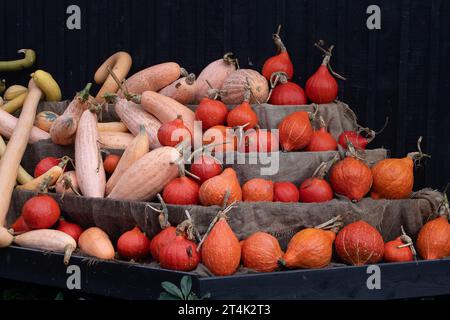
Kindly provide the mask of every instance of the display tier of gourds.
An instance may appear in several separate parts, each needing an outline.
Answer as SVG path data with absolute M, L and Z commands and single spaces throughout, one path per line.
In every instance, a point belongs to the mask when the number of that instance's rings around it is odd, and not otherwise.
M 252 104 L 296 105 L 333 103 L 338 94 L 337 74 L 330 68 L 333 46 L 325 50 L 323 41 L 314 45 L 323 52 L 324 59 L 318 70 L 307 80 L 305 90 L 292 81 L 294 69 L 287 50 L 277 31 L 273 36 L 278 52 L 266 61 L 261 72 L 249 69 L 239 69 L 237 59 L 230 53 L 206 66 L 197 78 L 173 62 L 154 65 L 126 78 L 133 62 L 127 52 L 118 52 L 106 60 L 96 72 L 94 81 L 103 85 L 95 97 L 90 95 L 90 83 L 74 97 L 62 115 L 44 111 L 35 115 L 39 101 L 61 101 L 61 90 L 51 75 L 41 70 L 34 72 L 27 87 L 12 85 L 4 92 L 0 114 L 0 133 L 9 143 L 0 138 L 0 224 L 4 224 L 14 188 L 41 192 L 24 203 L 21 215 L 10 229 L 0 228 L 0 248 L 11 244 L 65 253 L 66 264 L 76 247 L 84 254 L 101 259 L 144 261 L 150 256 L 164 268 L 185 271 L 194 270 L 201 261 L 214 275 L 230 275 L 236 272 L 240 264 L 255 271 L 266 272 L 288 268 L 323 268 L 330 264 L 334 248 L 341 261 L 354 265 L 389 261 L 411 261 L 416 257 L 413 242 L 404 232 L 386 244 L 377 229 L 362 220 L 344 226 L 339 216 L 316 227 L 300 230 L 291 240 L 285 253 L 281 249 L 277 239 L 262 230 L 239 242 L 226 220 L 232 218 L 232 209 L 241 202 L 287 202 L 320 203 L 331 201 L 336 193 L 356 203 L 366 196 L 376 199 L 406 199 L 413 193 L 414 163 L 427 156 L 419 150 L 401 159 L 384 159 L 371 168 L 363 161 L 365 148 L 374 137 L 373 132 L 359 127 L 354 131 L 343 132 L 337 141 L 327 130 L 326 124 L 316 112 L 294 111 L 279 123 L 277 134 L 258 128 L 259 119 L 252 108 Z M 83 230 L 80 226 L 62 219 L 58 203 L 47 194 L 49 189 L 64 195 L 136 201 L 159 200 L 165 210 L 153 209 L 161 213 L 161 232 L 150 240 L 138 227 L 124 233 L 114 246 L 106 233 L 96 227 Z M 268 177 L 252 179 L 241 186 L 233 168 L 225 168 L 213 155 L 225 152 L 311 152 L 334 151 L 339 149 L 348 151 L 344 157 L 336 156 L 331 163 L 322 163 L 311 177 L 297 186 L 290 182 L 272 182 Z M 448 204 L 445 200 L 440 208 L 439 217 L 424 224 L 416 243 L 421 259 L 441 258 L 450 254 L 450 227 L 448 223 Z M 186 221 L 177 226 L 170 226 L 166 204 L 216 206 L 221 208 L 205 234 L 200 236 L 186 209 Z M 39 162 L 32 177 L 20 165 L 26 146 L 47 139 L 60 146 L 74 145 L 75 159 L 47 157 Z M 9 62 L 0 62 L 0 72 L 30 67 L 36 58 L 33 50 L 25 50 L 25 59 Z M 120 122 L 102 123 L 97 121 L 108 102 L 113 105 Z M 102 155 L 102 148 L 123 149 L 123 155 Z M 195 130 L 195 121 L 201 121 L 201 130 Z M 194 112 L 188 104 L 198 104 Z

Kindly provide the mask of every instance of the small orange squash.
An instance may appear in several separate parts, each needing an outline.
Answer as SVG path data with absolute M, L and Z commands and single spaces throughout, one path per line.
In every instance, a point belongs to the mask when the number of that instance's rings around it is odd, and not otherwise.
M 421 152 L 420 145 L 422 138 L 420 136 L 418 143 L 419 152 L 409 153 L 405 158 L 399 159 L 385 159 L 380 161 L 372 168 L 373 182 L 371 197 L 375 199 L 404 199 L 409 198 L 413 190 L 414 180 L 414 163 L 427 156 Z
M 274 192 L 274 185 L 273 181 L 263 179 L 259 178 L 255 178 L 248 181 L 244 184 L 242 188 L 243 196 L 243 200 L 247 202 L 273 202 Z
M 419 253 L 422 258 L 426 260 L 439 259 L 450 255 L 450 225 L 448 221 L 449 214 L 448 199 L 445 192 L 444 194 L 444 198 L 442 203 L 439 208 L 439 217 L 426 223 L 419 232 L 416 245 Z
M 239 183 L 235 170 L 231 168 L 227 168 L 219 175 L 209 179 L 204 182 L 200 188 L 199 193 L 200 203 L 206 206 L 218 205 L 222 205 L 227 192 L 229 190 L 230 194 L 227 204 L 229 204 L 235 201 L 242 201 L 242 190 Z
M 35 121 L 34 125 L 39 128 L 47 132 L 50 132 L 50 129 L 53 123 L 57 118 L 59 116 L 55 113 L 50 111 L 42 111 L 36 115 Z
M 371 190 L 373 179 L 372 172 L 366 163 L 359 159 L 354 148 L 349 146 L 351 152 L 348 156 L 336 163 L 330 170 L 330 183 L 334 191 L 338 194 L 344 195 L 352 201 L 359 201 Z
M 227 218 L 226 214 L 234 206 L 230 206 L 222 210 L 221 210 L 213 221 L 208 229 L 210 231 L 205 234 L 199 246 L 201 249 L 202 262 L 215 276 L 226 276 L 234 274 L 237 270 L 239 266 L 241 258 L 241 246 L 238 239 L 227 222 Z
M 279 137 L 281 146 L 284 151 L 293 151 L 300 150 L 306 147 L 310 142 L 313 136 L 313 130 L 311 124 L 309 113 L 304 111 L 300 111 L 291 114 L 283 119 L 280 123 L 278 127 L 279 131 Z
M 339 216 L 313 228 L 306 228 L 297 233 L 289 242 L 287 251 L 281 260 L 280 263 L 288 268 L 303 268 L 308 269 L 319 268 L 323 268 L 329 265 L 331 261 L 333 249 L 333 244 L 336 237 L 337 230 L 341 227 L 340 216 Z
M 262 232 L 257 232 L 249 237 L 244 241 L 242 241 L 242 259 L 244 267 L 255 270 L 259 272 L 271 272 L 277 269 L 279 261 L 283 257 L 283 252 L 277 239 L 268 233 Z

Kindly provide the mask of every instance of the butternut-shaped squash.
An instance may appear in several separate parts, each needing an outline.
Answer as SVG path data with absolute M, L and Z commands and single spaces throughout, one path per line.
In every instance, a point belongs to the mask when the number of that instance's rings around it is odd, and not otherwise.
M 169 122 L 176 119 L 180 116 L 182 117 L 184 124 L 190 131 L 193 136 L 194 130 L 195 113 L 190 109 L 171 98 L 167 97 L 155 92 L 149 91 L 145 91 L 135 102 L 142 104 L 143 109 L 150 113 L 157 118 L 160 122 L 165 123 Z
M 108 68 L 109 66 L 120 81 L 126 78 L 131 68 L 132 64 L 132 59 L 130 55 L 126 52 L 121 51 L 114 54 L 107 59 L 99 68 L 94 75 L 94 79 L 97 84 L 103 84 L 101 88 L 97 94 L 95 100 L 98 102 L 103 102 L 104 100 L 103 96 L 107 93 L 115 93 L 119 90 L 119 86 L 109 73 Z
M 192 73 L 179 79 L 174 82 L 168 86 L 159 91 L 159 93 L 165 96 L 172 98 L 180 103 L 185 105 L 193 103 L 195 99 L 196 87 L 196 75 Z
M 129 132 L 129 131 L 126 125 L 122 122 L 107 122 L 103 123 L 98 123 L 98 131 L 101 132 L 105 131 L 108 132 Z
M 139 133 L 140 129 L 140 125 L 144 125 L 146 131 L 150 142 L 150 148 L 155 149 L 161 147 L 157 135 L 158 131 L 161 126 L 161 122 L 156 118 L 152 115 L 147 112 L 139 105 L 125 99 L 118 99 L 115 105 L 115 110 L 117 114 L 121 120 L 126 126 L 131 133 L 136 137 Z
M 180 152 L 176 149 L 171 147 L 161 147 L 146 154 L 129 167 L 119 180 L 107 198 L 134 201 L 144 201 L 153 199 L 158 193 L 162 191 L 166 184 L 177 177 L 179 173 L 178 167 L 175 163 L 181 156 Z
M 103 148 L 110 149 L 125 150 L 131 143 L 134 138 L 134 137 L 131 133 L 117 132 L 113 132 L 101 131 L 103 132 L 99 132 L 99 142 L 101 147 Z
M 78 184 L 83 195 L 87 197 L 104 197 L 106 182 L 106 177 L 103 165 L 99 143 L 99 135 L 97 127 L 97 115 L 90 110 L 85 110 L 82 115 L 79 122 L 75 142 L 75 153 L 76 173 Z
M 106 187 L 106 193 L 108 196 L 119 180 L 130 166 L 149 152 L 150 142 L 146 132 L 145 128 L 142 124 L 140 128 L 140 133 L 135 137 L 131 143 L 126 149 L 119 161 L 116 168 L 111 176 L 107 182 Z
M 74 143 L 79 120 L 84 111 L 88 108 L 89 94 L 91 86 L 89 82 L 84 89 L 79 93 L 75 97 L 71 102 L 62 115 L 55 120 L 52 125 L 50 129 L 50 135 L 53 142 L 55 144 L 64 146 L 71 145 Z
M 16 117 L 1 109 L 0 110 L 0 135 L 8 139 L 12 136 L 14 130 L 17 125 L 18 121 Z M 32 126 L 30 134 L 27 142 L 32 144 L 42 140 L 46 140 L 50 138 L 50 134 L 38 128 L 39 127 Z M 34 118 L 33 121 L 34 123 Z
M 124 86 L 130 93 L 135 94 L 140 94 L 146 91 L 158 91 L 174 82 L 179 78 L 181 74 L 181 70 L 180 66 L 176 63 L 172 62 L 168 62 L 152 66 L 137 73 L 127 79 Z M 119 96 L 123 98 L 123 93 L 119 91 Z

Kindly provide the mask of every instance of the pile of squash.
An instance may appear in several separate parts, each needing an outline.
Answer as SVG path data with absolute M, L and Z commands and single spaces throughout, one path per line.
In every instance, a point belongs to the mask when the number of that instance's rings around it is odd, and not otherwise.
M 0 109 L 0 224 L 4 225 L 14 187 L 24 190 L 45 192 L 53 188 L 63 196 L 68 193 L 94 198 L 105 198 L 129 201 L 151 201 L 158 196 L 163 204 L 222 206 L 206 234 L 200 237 L 190 218 L 175 228 L 163 222 L 161 233 L 150 240 L 138 229 L 130 230 L 120 238 L 116 246 L 119 256 L 127 260 L 141 260 L 150 255 L 165 268 L 188 271 L 194 270 L 201 261 L 216 275 L 231 275 L 241 265 L 264 273 L 280 268 L 321 268 L 329 265 L 334 247 L 342 261 L 355 265 L 379 262 L 383 257 L 387 261 L 411 261 L 415 253 L 411 239 L 404 233 L 392 243 L 385 243 L 376 229 L 361 220 L 343 227 L 339 217 L 316 227 L 302 230 L 293 237 L 285 253 L 281 249 L 276 238 L 261 231 L 240 242 L 227 223 L 227 212 L 242 201 L 257 202 L 293 202 L 320 203 L 332 200 L 336 193 L 356 202 L 369 195 L 374 199 L 406 199 L 413 193 L 414 163 L 426 156 L 420 149 L 402 159 L 384 159 L 371 168 L 365 163 L 361 153 L 376 134 L 359 126 L 357 131 L 343 132 L 337 140 L 329 133 L 316 105 L 336 101 L 338 90 L 336 78 L 345 79 L 331 70 L 330 63 L 334 46 L 325 49 L 323 41 L 315 44 L 324 54 L 323 63 L 307 82 L 305 89 L 292 82 L 294 69 L 286 48 L 280 39 L 280 28 L 273 36 L 278 53 L 266 61 L 261 72 L 239 68 L 238 60 L 230 53 L 206 66 L 197 78 L 174 62 L 161 63 L 142 70 L 127 78 L 133 61 L 127 52 L 118 52 L 107 59 L 94 74 L 94 81 L 102 86 L 95 96 L 91 95 L 92 83 L 88 84 L 76 94 L 62 114 L 45 111 L 35 114 L 40 100 L 61 101 L 61 91 L 56 81 L 46 71 L 38 70 L 31 75 L 28 87 L 12 86 L 5 91 Z M 321 164 L 314 174 L 300 185 L 260 178 L 247 181 L 241 186 L 233 168 L 224 168 L 215 155 L 231 152 L 253 153 L 258 152 L 336 151 L 347 150 L 346 156 Z M 57 229 L 59 215 L 55 215 L 49 224 L 35 228 L 29 225 L 30 219 L 24 214 L 15 224 L 24 234 L 15 236 L 4 228 L 0 229 L 0 248 L 12 243 L 70 254 L 78 246 L 62 231 Z M 75 146 L 75 159 L 48 157 L 39 163 L 32 177 L 20 165 L 26 146 L 47 139 L 60 146 Z M 310 101 L 314 107 L 314 112 L 293 112 L 279 122 L 277 133 L 260 129 L 258 116 L 252 108 L 252 104 L 303 105 Z M 115 250 L 107 235 L 96 229 L 84 231 L 77 239 L 79 248 L 86 254 L 103 259 L 114 259 Z M 446 242 L 439 254 L 426 248 L 438 227 L 448 233 L 447 218 L 439 218 L 430 222 L 440 226 L 425 226 L 418 241 L 419 252 L 424 259 L 450 255 L 450 242 Z M 113 107 L 121 122 L 101 123 L 101 114 L 108 104 Z M 103 156 L 103 149 L 121 149 L 124 154 Z M 27 57 L 20 67 L 31 67 Z M 11 114 L 21 109 L 19 118 Z M 198 104 L 194 111 L 189 104 Z

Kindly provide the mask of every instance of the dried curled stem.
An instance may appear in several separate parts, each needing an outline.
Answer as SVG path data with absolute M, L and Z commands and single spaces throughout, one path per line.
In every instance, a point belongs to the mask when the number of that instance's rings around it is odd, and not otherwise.
M 158 209 L 154 207 L 149 204 L 145 205 L 148 207 L 159 214 L 158 218 L 160 225 L 161 229 L 165 229 L 171 226 L 169 220 L 168 222 L 169 214 L 167 205 L 160 194 L 157 194 L 157 197 L 161 204 L 162 209 Z
M 401 241 L 405 244 L 397 246 L 397 248 L 399 248 L 410 247 L 410 248 L 415 260 L 417 260 L 417 253 L 413 243 L 413 241 L 411 237 L 407 235 L 404 229 L 403 225 L 401 225 L 401 228 L 402 234 L 400 237 Z
M 323 223 L 319 225 L 314 227 L 315 229 L 328 230 L 335 232 L 339 231 L 339 230 L 344 224 L 343 225 L 343 220 L 341 215 L 338 215 L 330 220 Z
M 423 138 L 424 137 L 420 136 L 417 142 L 417 152 L 413 152 L 408 154 L 407 157 L 413 160 L 415 166 L 420 166 L 420 161 L 425 158 L 431 158 L 431 156 L 422 152 L 421 145 Z
M 334 48 L 334 45 L 332 45 L 327 49 L 324 48 L 325 43 L 323 40 L 319 40 L 318 42 L 314 44 L 314 46 L 324 53 L 324 58 L 322 64 L 322 65 L 327 66 L 327 67 L 332 75 L 337 78 L 341 80 L 346 80 L 346 78 L 339 74 L 333 71 L 332 66 L 331 68 L 330 60 L 332 56 L 332 52 Z

